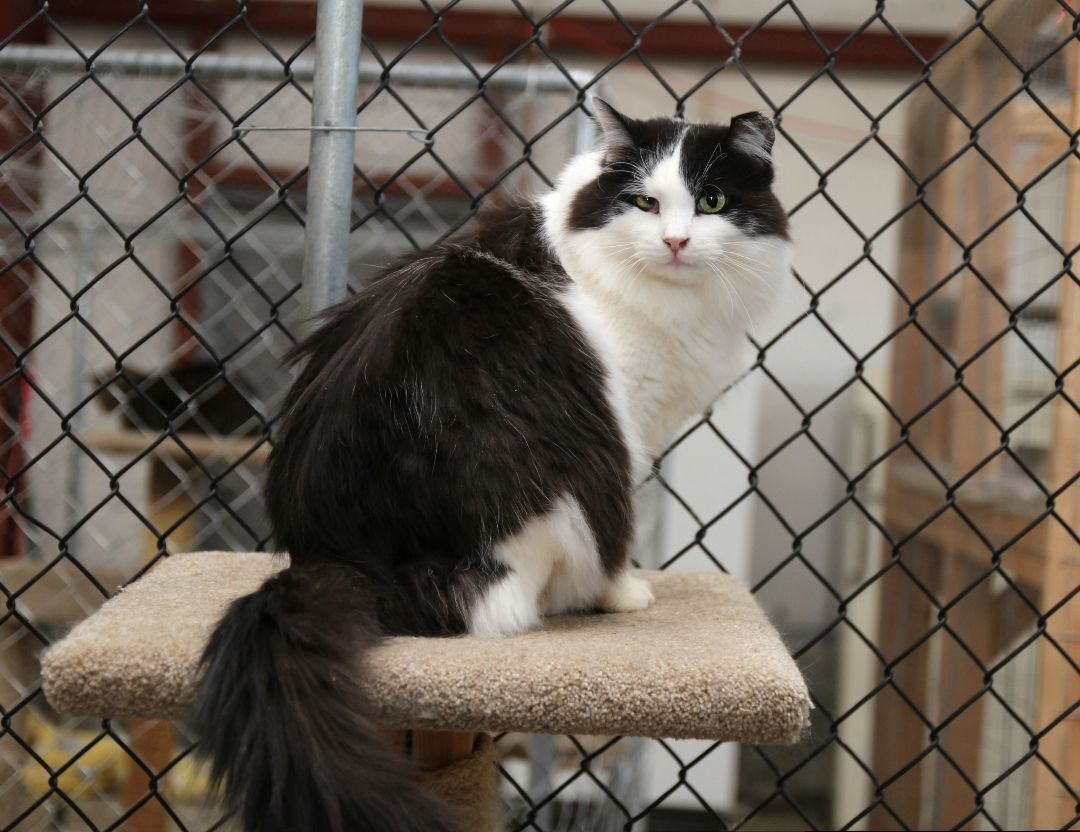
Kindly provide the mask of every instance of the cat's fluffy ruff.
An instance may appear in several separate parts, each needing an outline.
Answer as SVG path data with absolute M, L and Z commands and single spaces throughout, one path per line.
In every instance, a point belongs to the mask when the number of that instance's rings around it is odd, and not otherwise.
M 383 633 L 501 635 L 533 626 L 545 614 L 597 606 L 616 612 L 639 610 L 652 601 L 648 586 L 628 573 L 633 486 L 678 425 L 713 400 L 741 364 L 747 326 L 769 305 L 788 263 L 786 220 L 771 190 L 772 125 L 760 115 L 738 116 L 729 126 L 689 125 L 668 119 L 633 121 L 597 102 L 606 147 L 571 162 L 551 195 L 485 212 L 471 230 L 390 268 L 370 286 L 331 311 L 296 353 L 306 364 L 287 396 L 267 476 L 267 501 L 277 543 L 291 554 L 291 568 L 230 608 L 210 642 L 194 717 L 231 802 L 250 831 L 450 829 L 453 822 L 398 774 L 398 788 L 386 787 L 388 759 L 372 751 L 373 730 L 358 712 L 357 651 Z M 702 193 L 722 190 L 729 202 L 723 212 L 704 216 L 697 206 Z

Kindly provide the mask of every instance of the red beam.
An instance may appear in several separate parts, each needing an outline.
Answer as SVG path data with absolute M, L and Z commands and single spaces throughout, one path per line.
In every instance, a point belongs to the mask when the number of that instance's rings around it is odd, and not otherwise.
M 564 13 L 542 24 L 543 41 L 552 51 L 616 57 L 637 45 L 649 58 L 662 57 L 724 61 L 732 52 L 723 36 L 708 21 L 666 20 L 647 30 L 648 19 L 630 19 L 631 32 L 611 15 L 578 16 Z M 534 28 L 526 18 L 516 13 L 453 9 L 438 19 L 438 27 L 443 36 L 458 46 L 481 48 L 485 54 L 506 55 L 529 40 Z M 749 36 L 741 47 L 741 58 L 746 61 L 821 65 L 827 56 L 802 26 L 768 25 Z M 367 3 L 364 12 L 364 35 L 376 40 L 410 42 L 433 30 L 437 18 L 425 10 Z M 910 68 L 919 64 L 906 47 L 889 32 L 865 32 L 844 47 L 835 60 L 844 67 Z M 266 34 L 314 32 L 315 4 L 301 0 L 250 0 L 245 17 L 252 26 Z M 206 0 L 200 3 L 180 2 L 152 6 L 150 16 L 159 25 L 219 27 L 238 17 L 232 0 Z M 50 15 L 60 21 L 128 22 L 139 14 L 133 0 L 49 0 Z M 946 37 L 934 35 L 904 35 L 910 43 L 925 59 L 934 55 L 946 43 Z M 843 29 L 817 29 L 816 34 L 828 50 L 837 47 L 851 32 Z M 724 25 L 726 33 L 736 40 L 748 31 L 746 25 Z
M 15 356 L 6 347 L 0 346 L 0 379 L 8 379 L 0 385 L 0 558 L 15 556 L 22 553 L 25 543 L 13 504 L 4 498 L 23 499 L 28 487 L 28 477 L 24 476 L 10 484 L 4 473 L 20 468 L 25 460 L 24 448 L 27 432 L 27 409 L 29 405 L 29 390 L 22 372 L 18 372 Z M 23 351 L 31 339 L 33 330 L 34 302 L 31 296 L 36 270 L 28 258 L 16 264 L 19 255 L 16 245 L 11 245 L 12 259 L 0 257 L 0 270 L 7 269 L 0 277 L 0 335 L 14 350 Z M 16 215 L 37 209 L 38 193 L 37 173 L 42 157 L 42 147 L 35 138 L 22 149 L 11 164 L 13 181 L 11 186 L 0 188 L 0 203 Z M 5 152 L 27 137 L 30 131 L 23 125 L 27 118 L 17 103 L 4 91 L 0 91 L 0 152 Z M 6 38 L 34 16 L 36 5 L 32 0 L 7 0 L 0 4 L 0 40 Z M 42 104 L 41 81 L 20 91 L 24 103 L 36 111 Z M 22 29 L 18 40 L 24 42 L 42 42 L 44 33 L 43 20 Z M 17 166 L 24 166 L 26 180 L 15 182 Z M 15 187 L 19 185 L 25 197 Z
M 5 0 L 0 6 L 0 42 L 17 30 L 21 30 L 15 41 L 26 43 L 40 43 L 44 41 L 47 28 L 44 17 L 37 17 L 27 26 L 27 22 L 33 18 L 38 10 L 37 3 L 33 0 Z
M 184 169 L 212 153 L 215 142 L 211 106 L 203 93 L 187 83 L 179 93 L 185 97 L 183 164 Z M 180 317 L 174 321 L 172 327 L 176 341 L 175 362 L 178 366 L 188 365 L 195 360 L 199 347 L 198 341 L 192 335 L 188 325 L 198 323 L 201 308 L 200 295 L 201 286 L 197 285 L 180 295 L 179 305 Z M 205 253 L 193 240 L 180 238 L 177 243 L 178 284 L 174 289 L 178 295 L 186 286 L 184 281 L 203 261 Z M 189 47 L 197 49 L 207 42 L 214 32 L 204 24 L 192 27 L 189 37 Z M 187 192 L 190 199 L 197 199 L 202 190 L 200 177 L 190 179 Z M 212 92 L 214 85 L 209 83 Z

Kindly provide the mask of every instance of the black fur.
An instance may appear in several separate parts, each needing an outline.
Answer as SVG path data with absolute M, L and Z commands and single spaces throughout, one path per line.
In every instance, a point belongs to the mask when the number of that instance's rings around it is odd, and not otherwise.
M 383 746 L 374 728 L 357 710 L 363 700 L 352 669 L 359 649 L 371 643 L 377 633 L 365 587 L 355 569 L 322 563 L 317 570 L 296 564 L 268 581 L 256 592 L 234 602 L 213 634 L 202 659 L 207 670 L 193 707 L 193 723 L 202 737 L 202 751 L 212 759 L 212 777 L 226 785 L 231 808 L 237 812 L 245 830 L 267 832 L 397 832 L 410 829 L 450 832 L 456 828 L 447 810 L 422 791 L 402 756 Z
M 749 235 L 789 236 L 787 216 L 772 191 L 773 169 L 770 156 L 774 139 L 774 129 L 771 121 L 760 113 L 749 113 L 734 117 L 729 126 L 682 123 L 671 119 L 635 120 L 618 113 L 605 103 L 597 101 L 596 108 L 608 144 L 601 175 L 577 194 L 572 204 L 568 222 L 571 228 L 582 230 L 603 227 L 615 214 L 635 209 L 631 196 L 636 178 L 635 166 L 648 170 L 655 161 L 665 155 L 686 130 L 681 146 L 680 171 L 691 193 L 698 195 L 712 188 L 721 190 L 727 199 L 723 215 Z M 746 152 L 749 146 L 759 146 L 761 153 Z
M 538 210 L 522 203 L 487 214 L 473 232 L 394 269 L 360 294 L 327 312 L 322 326 L 299 350 L 308 363 L 286 399 L 284 418 L 270 462 L 266 499 L 278 543 L 298 559 L 332 558 L 353 563 L 381 585 L 380 619 L 389 632 L 430 634 L 462 631 L 460 598 L 469 599 L 501 570 L 490 556 L 491 544 L 515 532 L 566 493 L 577 499 L 596 539 L 604 565 L 613 573 L 624 561 L 631 533 L 629 456 L 605 394 L 604 368 L 555 296 L 569 279 L 540 243 Z M 414 592 L 427 585 L 422 597 L 446 596 L 436 610 L 417 606 Z
M 289 393 L 269 465 L 266 496 L 277 544 L 291 554 L 292 568 L 231 607 L 207 648 L 195 717 L 214 770 L 249 832 L 399 832 L 450 828 L 435 808 L 399 777 L 401 769 L 380 752 L 362 715 L 354 675 L 359 653 L 381 632 L 435 635 L 463 632 L 470 603 L 506 569 L 492 555 L 492 547 L 567 494 L 576 499 L 590 525 L 605 569 L 612 574 L 625 564 L 632 533 L 630 457 L 605 393 L 605 369 L 556 297 L 569 280 L 542 242 L 538 209 L 522 202 L 486 214 L 472 231 L 391 268 L 365 290 L 324 314 L 321 326 L 296 351 L 307 362 Z
M 615 111 L 608 105 L 597 102 L 597 108 L 605 107 L 610 121 L 602 122 L 609 145 L 600 176 L 577 194 L 572 202 L 568 223 L 569 227 L 578 230 L 603 227 L 615 214 L 628 210 L 637 210 L 628 196 L 629 189 L 637 177 L 633 165 L 649 168 L 654 160 L 663 156 L 678 139 L 684 126 L 681 122 L 666 118 L 643 120 L 631 119 Z M 613 132 L 622 133 L 622 141 L 615 142 Z
M 692 194 L 700 194 L 711 188 L 719 189 L 727 198 L 723 215 L 750 236 L 770 235 L 788 239 L 788 218 L 771 188 L 774 178 L 773 165 L 767 157 L 772 148 L 774 133 L 772 122 L 757 112 L 734 117 L 729 127 L 699 124 L 689 125 L 681 148 L 680 171 Z M 745 133 L 747 142 L 760 145 L 765 156 L 751 155 L 732 148 L 731 137 Z

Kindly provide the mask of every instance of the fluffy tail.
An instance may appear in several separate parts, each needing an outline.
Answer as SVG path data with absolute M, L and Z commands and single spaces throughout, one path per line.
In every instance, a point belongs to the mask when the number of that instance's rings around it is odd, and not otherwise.
M 202 658 L 204 674 L 194 707 L 194 721 L 216 782 L 223 785 L 227 806 L 238 814 L 246 832 L 454 832 L 449 809 L 421 790 L 406 760 L 383 745 L 374 727 L 356 711 L 361 702 L 356 676 L 360 652 L 380 634 L 360 576 L 348 567 L 322 562 L 316 566 L 292 567 L 267 581 L 258 591 L 233 602 L 214 632 Z

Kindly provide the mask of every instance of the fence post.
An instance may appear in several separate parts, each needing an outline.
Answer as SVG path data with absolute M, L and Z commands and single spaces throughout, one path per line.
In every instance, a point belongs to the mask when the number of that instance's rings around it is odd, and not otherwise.
M 355 126 L 363 0 L 318 0 L 315 45 L 315 71 L 313 85 L 312 128 L 310 140 L 305 241 L 302 281 L 302 302 L 305 315 L 309 316 L 346 297 L 347 248 L 351 211 L 355 133 L 349 129 Z

